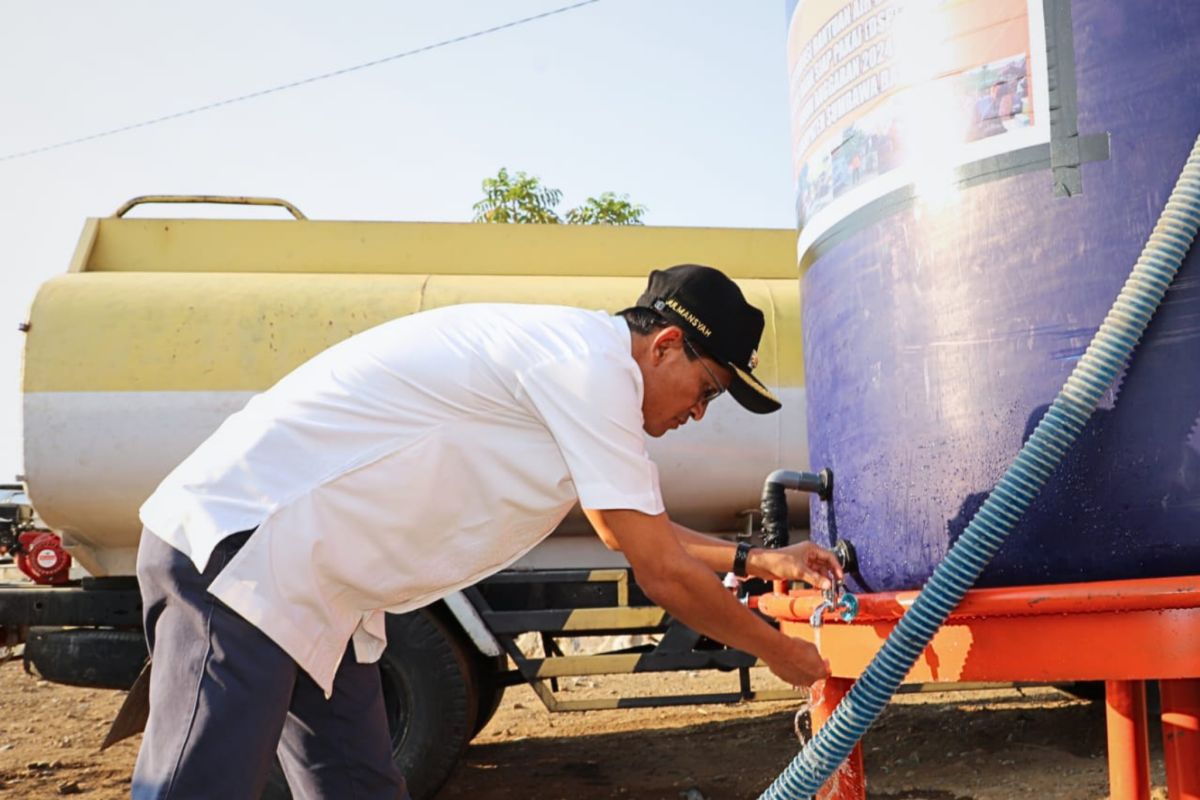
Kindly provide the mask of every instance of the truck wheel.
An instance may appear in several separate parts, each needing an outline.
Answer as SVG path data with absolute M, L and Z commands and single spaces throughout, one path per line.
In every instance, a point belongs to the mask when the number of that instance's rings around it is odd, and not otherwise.
M 394 758 L 406 780 L 413 800 L 432 798 L 450 776 L 472 735 L 478 704 L 467 651 L 456 636 L 430 610 L 422 609 L 408 614 L 387 616 L 388 647 L 381 661 L 385 701 L 388 705 L 389 727 L 392 732 Z
M 427 608 L 405 614 L 387 616 L 388 646 L 379 663 L 395 762 L 404 776 L 413 800 L 430 800 L 448 779 L 473 734 L 479 702 L 472 673 L 469 653 L 454 634 Z M 264 800 L 280 800 L 290 797 L 281 768 L 276 764 L 270 783 L 263 795 Z
M 507 657 L 503 655 L 491 657 L 480 654 L 474 660 L 475 691 L 478 697 L 478 707 L 472 733 L 472 738 L 479 734 L 491 719 L 500 705 L 506 688 L 500 681 L 499 675 L 507 668 Z
M 147 648 L 143 634 L 137 630 L 93 629 L 82 628 L 65 630 L 44 628 L 32 628 L 29 633 L 25 646 L 24 661 L 47 681 L 85 687 L 127 690 L 132 686 L 147 658 Z

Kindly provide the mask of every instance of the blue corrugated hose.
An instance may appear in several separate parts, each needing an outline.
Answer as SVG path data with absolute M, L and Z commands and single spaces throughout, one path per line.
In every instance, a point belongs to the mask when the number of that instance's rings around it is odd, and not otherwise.
M 1200 224 L 1200 142 L 1198 138 L 1147 244 L 1107 316 L 1069 378 L 1017 456 L 882 647 L 825 724 L 759 800 L 799 800 L 811 798 L 841 764 L 882 711 L 929 642 L 1002 545 L 1089 419 L 1100 399 L 1129 358 L 1184 259 Z

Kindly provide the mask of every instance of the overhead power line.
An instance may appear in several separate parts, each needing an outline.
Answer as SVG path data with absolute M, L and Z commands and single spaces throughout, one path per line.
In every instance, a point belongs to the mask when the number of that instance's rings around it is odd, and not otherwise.
M 347 74 L 470 40 L 578 9 L 596 3 L 601 0 L 583 0 L 579 2 L 481 30 L 360 64 L 306 78 L 142 121 L 48 145 L 0 156 L 0 162 L 18 159 L 98 139 L 235 104 Z

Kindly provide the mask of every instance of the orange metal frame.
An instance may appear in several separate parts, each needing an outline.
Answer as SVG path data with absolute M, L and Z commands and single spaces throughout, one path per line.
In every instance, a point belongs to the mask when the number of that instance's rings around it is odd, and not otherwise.
M 1170 800 L 1200 800 L 1200 576 L 972 590 L 934 637 L 905 679 L 906 683 L 1104 680 L 1106 685 L 1111 800 L 1149 800 L 1149 784 L 1145 680 L 1160 680 L 1164 745 Z M 916 597 L 917 591 L 859 595 L 860 612 L 851 624 L 828 616 L 822 630 L 822 654 L 830 659 L 833 676 L 813 696 L 813 727 L 824 724 Z M 760 611 L 779 620 L 785 633 L 812 641 L 809 619 L 821 593 L 808 590 L 771 594 L 751 599 Z M 861 744 L 820 794 L 821 800 L 865 800 L 865 778 Z

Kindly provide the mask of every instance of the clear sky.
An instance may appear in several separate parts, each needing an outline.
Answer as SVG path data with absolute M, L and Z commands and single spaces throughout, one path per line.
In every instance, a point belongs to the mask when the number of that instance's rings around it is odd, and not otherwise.
M 604 190 L 626 193 L 649 209 L 645 222 L 653 225 L 792 227 L 784 0 L 605 0 L 517 27 L 289 90 L 31 156 L 4 160 L 4 156 L 152 119 L 412 50 L 570 4 L 570 0 L 441 0 L 435 3 L 217 0 L 187 4 L 127 0 L 117 3 L 0 0 L 0 275 L 0 482 L 21 470 L 19 378 L 22 336 L 17 330 L 40 283 L 65 271 L 86 217 L 106 216 L 135 195 L 176 193 L 280 196 L 315 219 L 469 221 L 483 179 L 502 166 L 536 175 L 564 193 L 562 210 Z

